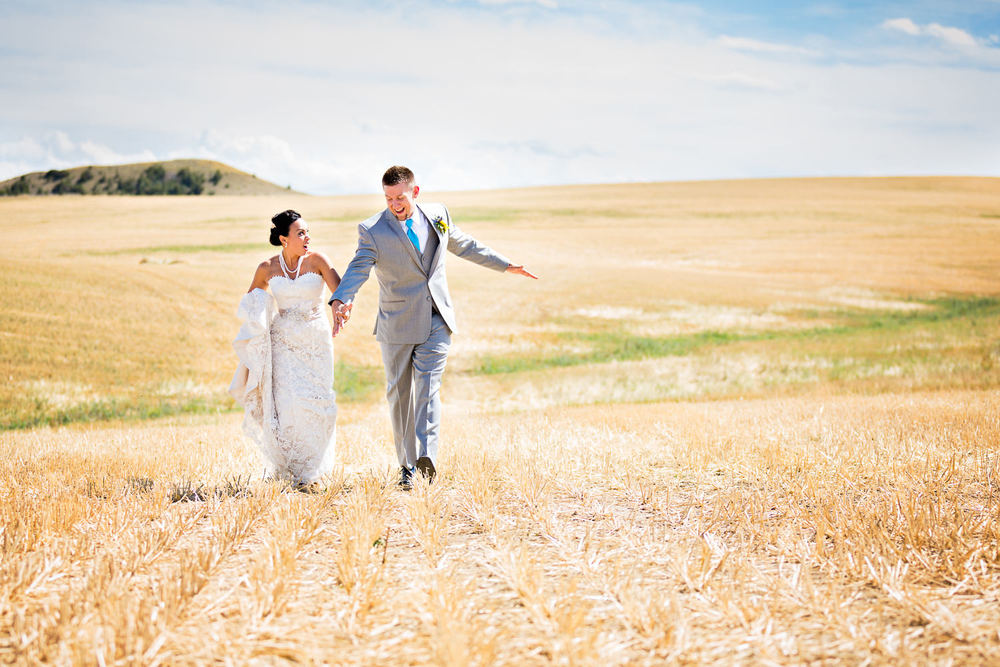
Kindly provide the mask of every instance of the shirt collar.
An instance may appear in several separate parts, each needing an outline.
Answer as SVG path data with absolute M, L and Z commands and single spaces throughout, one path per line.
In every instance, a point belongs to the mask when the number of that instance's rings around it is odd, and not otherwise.
M 420 224 L 423 218 L 422 214 L 415 204 L 414 205 L 409 218 L 413 220 L 413 224 L 416 225 Z M 406 219 L 401 220 L 397 220 L 405 229 L 406 223 Z

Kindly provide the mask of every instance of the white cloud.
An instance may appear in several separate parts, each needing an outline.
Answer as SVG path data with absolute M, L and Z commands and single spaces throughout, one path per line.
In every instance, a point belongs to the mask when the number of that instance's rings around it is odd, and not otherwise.
M 311 192 L 363 192 L 371 189 L 384 167 L 361 157 L 356 161 L 342 161 L 332 156 L 326 159 L 309 158 L 298 153 L 288 141 L 272 135 L 237 135 L 224 131 L 212 130 L 203 134 L 197 145 L 171 151 L 165 157 L 169 159 L 196 158 L 220 161 L 281 185 L 290 185 L 294 188 Z
M 3 143 L 0 143 L 0 159 L 14 161 L 23 161 L 36 162 L 48 158 L 48 153 L 38 140 L 28 137 L 23 137 L 17 140 Z
M 964 30 L 954 27 L 943 26 L 937 23 L 932 23 L 922 26 L 917 24 L 908 18 L 897 18 L 884 21 L 881 26 L 885 29 L 899 31 L 912 36 L 926 35 L 936 38 L 949 45 L 956 47 L 972 48 L 978 46 L 981 42 Z
M 938 38 L 951 45 L 959 47 L 973 47 L 977 46 L 978 42 L 974 37 L 965 31 L 958 28 L 945 26 L 935 23 L 931 23 L 924 28 L 924 32 L 929 35 Z
M 748 38 L 734 37 L 726 35 L 722 35 L 717 40 L 720 45 L 729 49 L 761 53 L 784 54 L 790 54 L 808 56 L 816 56 L 820 54 L 817 51 L 797 46 L 756 40 Z
M 926 41 L 917 49 L 910 49 L 894 52 L 893 56 L 916 62 L 949 64 L 955 66 L 963 66 L 984 67 L 993 69 L 1000 68 L 1000 50 L 993 36 L 981 39 L 960 28 L 945 26 L 938 23 L 919 25 L 908 18 L 898 18 L 885 21 L 880 25 L 883 29 L 900 32 L 915 37 L 924 37 Z M 939 48 L 927 48 L 927 42 L 932 44 L 936 43 Z
M 27 136 L 14 140 L 0 143 L 0 181 L 26 172 L 80 166 L 89 164 L 104 165 L 151 161 L 158 159 L 151 150 L 128 153 L 121 153 L 99 143 L 87 140 L 75 141 L 63 130 L 45 132 L 36 138 Z
M 895 19 L 890 19 L 883 22 L 882 27 L 886 29 L 900 31 L 910 35 L 916 36 L 922 34 L 922 29 L 909 18 L 897 18 Z
M 100 143 L 85 139 L 77 144 L 70 143 L 71 148 L 68 154 L 83 156 L 83 161 L 90 164 L 103 165 L 153 161 L 157 159 L 153 151 L 148 149 L 133 153 L 121 153 Z

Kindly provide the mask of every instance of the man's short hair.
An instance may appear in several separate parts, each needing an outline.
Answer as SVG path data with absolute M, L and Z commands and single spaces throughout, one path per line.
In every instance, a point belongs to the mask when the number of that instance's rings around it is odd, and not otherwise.
M 415 178 L 414 173 L 408 168 L 404 166 L 392 166 L 387 169 L 382 178 L 382 186 L 393 186 L 402 183 L 414 184 Z

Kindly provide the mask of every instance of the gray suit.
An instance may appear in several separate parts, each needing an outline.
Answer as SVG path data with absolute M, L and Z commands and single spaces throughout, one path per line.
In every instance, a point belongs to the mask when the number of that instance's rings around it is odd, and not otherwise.
M 455 315 L 446 279 L 444 248 L 462 258 L 498 271 L 505 271 L 510 261 L 463 232 L 453 223 L 446 208 L 439 204 L 422 204 L 417 207 L 430 223 L 429 238 L 420 255 L 406 236 L 399 221 L 387 209 L 360 224 L 358 248 L 331 300 L 350 303 L 373 267 L 380 287 L 378 312 L 374 333 L 381 346 L 397 456 L 401 466 L 412 470 L 418 458 L 428 457 L 436 463 L 440 414 L 439 391 L 452 333 L 456 331 Z

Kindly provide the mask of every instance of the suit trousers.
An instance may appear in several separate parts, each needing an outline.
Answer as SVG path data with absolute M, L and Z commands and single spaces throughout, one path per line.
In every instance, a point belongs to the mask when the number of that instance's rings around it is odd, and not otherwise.
M 436 464 L 441 414 L 440 389 L 451 341 L 451 332 L 440 315 L 433 312 L 429 337 L 425 342 L 418 344 L 398 344 L 380 343 L 387 382 L 386 392 L 393 429 L 396 452 L 400 466 L 413 470 L 417 459 L 427 456 Z

